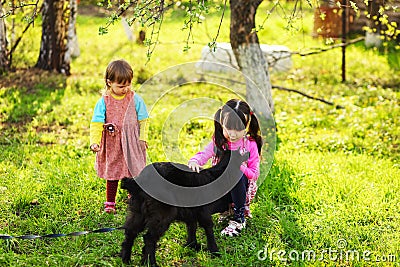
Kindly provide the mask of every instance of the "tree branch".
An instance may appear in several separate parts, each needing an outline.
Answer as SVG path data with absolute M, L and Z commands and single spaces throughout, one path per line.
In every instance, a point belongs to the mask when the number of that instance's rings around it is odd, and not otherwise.
M 14 11 L 19 9 L 23 9 L 24 7 L 33 6 L 37 7 L 38 3 L 38 1 L 35 3 L 22 3 L 21 5 L 17 6 L 15 6 L 11 9 L 6 12 L 2 15 L 1 14 L 0 19 L 3 19 L 13 14 Z
M 282 86 L 271 85 L 272 88 L 274 89 L 283 90 L 281 91 L 293 92 L 301 95 L 310 99 L 316 100 L 326 104 L 329 105 L 333 106 L 337 109 L 345 109 L 343 106 L 334 104 L 335 103 L 325 100 L 325 99 L 312 96 L 298 90 L 294 89 L 287 88 Z M 230 81 L 230 82 L 238 84 L 244 84 L 246 83 L 235 80 L 227 78 L 224 78 L 217 75 L 214 75 L 208 72 L 209 73 L 204 73 L 202 77 L 202 82 L 207 82 L 206 78 L 203 77 L 205 76 L 209 76 L 218 79 Z
M 33 11 L 32 14 L 31 19 L 28 23 L 24 30 L 23 30 L 21 34 L 16 40 L 14 44 L 11 48 L 7 53 L 8 56 L 13 54 L 13 53 L 19 44 L 22 39 L 23 36 L 30 27 L 30 26 L 34 24 L 36 18 L 38 13 L 37 8 L 38 8 L 39 0 L 37 0 L 35 4 L 31 4 L 35 6 Z M 41 12 L 43 5 L 43 3 L 40 7 L 39 12 Z M 11 59 L 9 64 L 11 65 Z
M 316 48 L 312 51 L 306 52 L 291 52 L 291 54 L 297 54 L 301 56 L 306 56 L 314 54 L 318 54 L 324 52 L 326 52 L 333 49 L 345 46 L 356 43 L 365 39 L 365 37 L 360 37 L 349 41 L 345 43 L 341 43 L 329 46 L 330 47 L 322 48 Z
M 223 21 L 224 16 L 227 5 L 227 0 L 224 1 L 224 6 L 222 16 L 221 16 L 219 24 L 216 35 L 213 39 L 213 41 L 208 43 L 208 46 L 215 51 L 216 47 L 216 42 L 218 37 L 220 33 L 221 28 Z
M 344 107 L 340 105 L 336 105 L 332 102 L 328 101 L 324 99 L 312 96 L 309 95 L 305 93 L 295 89 L 292 89 L 280 86 L 272 85 L 272 88 L 275 89 L 291 92 L 294 92 L 299 94 L 310 99 L 317 100 L 326 104 L 333 106 L 337 109 L 344 109 Z

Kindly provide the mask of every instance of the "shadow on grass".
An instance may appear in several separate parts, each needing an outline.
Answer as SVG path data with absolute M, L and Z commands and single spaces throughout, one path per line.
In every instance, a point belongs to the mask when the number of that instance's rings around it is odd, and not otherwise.
M 66 84 L 66 77 L 62 75 L 43 71 L 36 69 L 28 69 L 8 73 L 6 77 L 1 77 L 0 84 L 0 144 L 21 143 L 28 126 L 34 119 L 37 115 L 51 112 L 54 106 L 58 105 L 64 95 Z

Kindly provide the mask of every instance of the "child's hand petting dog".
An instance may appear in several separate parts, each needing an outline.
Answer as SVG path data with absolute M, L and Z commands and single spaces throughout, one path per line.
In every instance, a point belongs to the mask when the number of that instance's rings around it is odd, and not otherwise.
M 188 163 L 188 167 L 192 170 L 197 172 L 198 174 L 200 170 L 200 165 L 195 161 L 189 161 Z

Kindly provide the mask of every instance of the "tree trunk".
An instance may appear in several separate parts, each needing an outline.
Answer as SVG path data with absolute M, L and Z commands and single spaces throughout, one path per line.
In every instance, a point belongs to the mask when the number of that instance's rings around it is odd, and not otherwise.
M 78 8 L 77 4 L 77 0 L 71 0 L 69 1 L 70 5 L 70 13 L 68 29 L 66 50 L 65 57 L 65 63 L 70 64 L 73 58 L 79 57 L 80 53 L 80 52 L 77 35 L 76 32 L 76 21 Z
M 381 16 L 382 18 L 382 14 L 380 14 L 380 9 L 383 5 L 384 7 L 384 2 L 381 0 L 371 0 L 373 1 L 368 1 L 368 7 L 367 5 L 368 10 L 369 18 L 366 26 L 373 31 L 366 31 L 365 34 L 366 36 L 365 43 L 367 47 L 380 47 L 382 44 L 381 34 L 382 26 L 380 19 Z
M 263 55 L 259 43 L 257 33 L 254 31 L 255 27 L 255 20 L 256 10 L 263 0 L 230 0 L 231 17 L 230 24 L 230 39 L 231 45 L 240 69 L 246 78 L 246 98 L 248 102 L 255 111 L 265 113 L 265 102 L 267 102 L 269 106 L 270 112 L 274 112 L 274 105 L 272 97 L 272 90 L 268 70 L 268 64 Z M 261 94 L 267 99 L 262 100 Z M 270 117 L 269 110 L 266 115 Z
M 0 74 L 8 70 L 9 66 L 8 53 L 7 45 L 6 28 L 5 22 L 4 18 L 0 18 Z M 1 15 L 2 17 L 3 13 L 2 1 L 0 1 L 0 17 Z
M 68 0 L 45 0 L 43 4 L 42 17 L 42 32 L 40 52 L 38 60 L 35 67 L 46 70 L 55 71 L 63 74 L 70 75 L 70 63 L 65 61 L 65 55 L 67 48 L 68 37 L 67 39 L 69 12 L 70 9 Z

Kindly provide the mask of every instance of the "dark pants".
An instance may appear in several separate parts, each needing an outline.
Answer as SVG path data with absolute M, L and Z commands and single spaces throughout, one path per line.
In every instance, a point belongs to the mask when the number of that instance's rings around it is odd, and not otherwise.
M 246 193 L 248 185 L 248 180 L 244 173 L 239 181 L 230 192 L 231 197 L 234 204 L 234 220 L 238 222 L 244 222 L 244 207 L 246 199 Z

